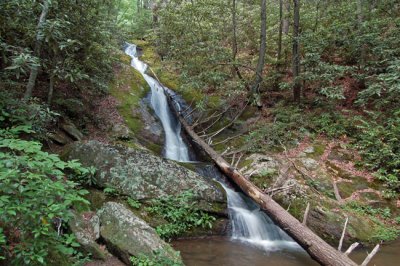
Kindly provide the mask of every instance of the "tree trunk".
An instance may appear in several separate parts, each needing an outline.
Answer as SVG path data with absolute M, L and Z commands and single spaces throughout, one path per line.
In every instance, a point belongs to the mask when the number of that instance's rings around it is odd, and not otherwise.
M 54 89 L 55 79 L 55 74 L 51 74 L 50 79 L 50 80 L 48 95 L 47 103 L 50 107 L 52 101 Z
M 293 91 L 294 101 L 299 102 L 300 102 L 301 98 L 301 83 L 299 79 L 300 71 L 300 55 L 299 32 L 299 27 L 300 17 L 299 13 L 300 5 L 300 0 L 293 0 L 294 8 L 294 14 L 293 37 L 293 49 L 292 54 L 293 82 Z
M 242 81 L 243 79 L 243 77 L 242 77 L 238 67 L 237 68 L 236 62 L 236 58 L 238 50 L 237 43 L 237 22 L 236 15 L 237 9 L 236 4 L 236 0 L 232 0 L 232 46 L 232 59 L 233 63 L 232 68 L 232 74 L 234 77 L 235 73 Z
M 323 265 L 346 266 L 355 266 L 358 264 L 355 263 L 345 255 L 328 244 L 317 235 L 290 214 L 270 197 L 264 193 L 257 187 L 248 180 L 239 172 L 235 168 L 230 165 L 200 137 L 196 134 L 192 128 L 180 114 L 176 106 L 172 97 L 166 92 L 168 96 L 168 100 L 173 110 L 186 131 L 193 141 L 199 145 L 212 159 L 225 175 L 226 175 L 235 183 L 251 198 L 259 205 L 261 209 L 267 213 L 277 224 L 308 252 L 311 257 Z
M 286 13 L 283 17 L 283 33 L 286 35 L 288 35 L 289 31 L 289 16 L 291 11 L 290 10 L 290 0 L 283 0 L 284 2 Z
M 43 39 L 43 33 L 42 35 L 43 27 L 44 23 L 45 23 L 49 8 L 49 4 L 48 0 L 44 0 L 43 2 L 41 15 L 40 16 L 37 28 L 36 38 L 34 50 L 34 55 L 39 58 Z M 32 96 L 32 92 L 35 85 L 39 69 L 39 66 L 32 66 L 28 82 L 24 96 L 24 100 L 28 100 Z
M 362 0 L 357 0 L 357 18 L 358 22 L 359 32 L 360 38 L 363 34 L 363 23 L 364 19 L 363 17 Z M 363 67 L 365 63 L 366 57 L 366 48 L 364 43 L 361 44 L 360 61 L 360 66 Z
M 260 41 L 260 45 L 258 63 L 256 69 L 256 75 L 255 82 L 252 88 L 252 96 L 256 101 L 258 107 L 262 106 L 260 97 L 259 93 L 259 87 L 262 81 L 262 75 L 264 67 L 265 62 L 266 44 L 266 0 L 262 0 L 261 5 L 261 22 Z
M 283 18 L 283 0 L 280 0 L 279 3 L 279 25 L 278 40 L 277 59 L 277 69 L 280 70 L 281 61 L 282 53 L 282 44 Z

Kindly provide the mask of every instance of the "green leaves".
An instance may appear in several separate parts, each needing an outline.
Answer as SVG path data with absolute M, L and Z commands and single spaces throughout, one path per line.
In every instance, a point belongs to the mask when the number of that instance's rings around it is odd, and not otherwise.
M 0 224 L 5 226 L 0 233 L 0 246 L 11 254 L 12 262 L 16 264 L 45 264 L 49 248 L 55 245 L 71 249 L 70 255 L 78 245 L 71 235 L 63 239 L 58 236 L 53 223 L 59 221 L 67 222 L 71 217 L 69 209 L 76 204 L 89 204 L 82 196 L 86 192 L 77 188 L 77 184 L 70 180 L 66 180 L 64 170 L 79 173 L 89 173 L 90 169 L 86 169 L 76 162 L 62 162 L 57 155 L 41 151 L 42 146 L 39 142 L 22 140 L 17 137 L 19 132 L 29 131 L 29 128 L 20 127 L 19 130 L 1 130 L 0 135 L 0 147 L 2 151 L 0 155 Z M 3 232 L 7 236 L 8 242 L 4 242 Z
M 157 233 L 164 239 L 169 239 L 193 228 L 198 226 L 212 228 L 212 222 L 215 221 L 215 217 L 209 215 L 199 209 L 196 202 L 192 191 L 188 190 L 177 196 L 169 195 L 152 201 L 151 206 L 146 208 L 147 211 L 159 215 L 167 221 L 168 223 L 161 225 L 156 228 Z

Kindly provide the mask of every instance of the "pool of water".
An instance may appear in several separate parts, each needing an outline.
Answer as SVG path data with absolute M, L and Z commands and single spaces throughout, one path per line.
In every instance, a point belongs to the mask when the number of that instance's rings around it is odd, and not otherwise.
M 228 238 L 220 237 L 215 237 L 211 238 L 199 239 L 181 240 L 173 241 L 173 247 L 181 252 L 185 265 L 190 266 L 220 266 L 224 265 L 235 266 L 250 266 L 273 265 L 286 266 L 303 265 L 305 266 L 320 265 L 311 259 L 307 253 L 302 250 L 297 248 L 272 251 L 268 251 L 252 246 L 247 243 L 243 243 L 239 241 L 233 241 Z
M 317 262 L 313 261 L 305 251 L 296 248 L 292 249 L 286 249 L 274 251 L 266 251 L 239 241 L 233 241 L 226 237 L 211 237 L 213 238 L 178 240 L 172 243 L 174 248 L 180 251 L 186 266 L 249 266 L 302 266 L 300 265 L 308 266 L 319 265 Z M 400 239 L 388 245 L 383 245 L 380 250 L 371 261 L 368 266 L 395 266 L 400 265 Z M 350 256 L 353 260 L 359 264 L 364 260 L 369 250 L 363 249 L 359 249 Z

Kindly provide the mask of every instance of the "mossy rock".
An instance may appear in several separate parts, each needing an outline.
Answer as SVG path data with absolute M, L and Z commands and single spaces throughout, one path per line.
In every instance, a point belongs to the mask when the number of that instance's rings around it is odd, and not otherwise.
M 211 180 L 195 173 L 181 166 L 173 161 L 158 157 L 146 151 L 132 149 L 121 146 L 116 146 L 108 145 L 95 141 L 89 141 L 85 143 L 79 142 L 73 144 L 66 150 L 69 150 L 67 159 L 79 159 L 83 165 L 96 167 L 97 171 L 95 177 L 96 185 L 102 188 L 111 187 L 115 189 L 119 194 L 128 196 L 134 199 L 141 200 L 146 200 L 161 197 L 165 195 L 177 195 L 187 190 L 192 190 L 196 199 L 203 210 L 212 212 L 216 209 L 226 209 L 226 197 L 225 193 L 222 187 Z M 214 204 L 221 204 L 225 207 L 214 208 Z
M 163 250 L 165 255 L 172 259 L 180 261 L 181 259 L 173 249 L 158 236 L 155 230 L 142 220 L 135 215 L 123 205 L 115 202 L 108 202 L 98 212 L 100 220 L 100 234 L 110 251 L 128 265 L 130 265 L 130 256 L 138 256 L 142 254 L 152 257 L 155 251 Z

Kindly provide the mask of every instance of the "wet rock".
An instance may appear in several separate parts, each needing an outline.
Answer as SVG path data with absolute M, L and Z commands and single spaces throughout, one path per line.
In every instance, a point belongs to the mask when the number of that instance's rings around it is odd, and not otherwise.
M 147 97 L 140 102 L 138 112 L 140 112 L 141 117 L 144 125 L 142 132 L 143 133 L 145 138 L 151 141 L 160 145 L 164 145 L 164 133 L 163 128 L 161 122 L 157 119 L 155 115 L 151 113 L 153 111 L 149 108 L 150 102 L 150 95 L 151 97 L 150 93 Z
M 226 211 L 226 197 L 223 188 L 217 183 L 209 179 L 199 175 L 179 165 L 173 161 L 157 157 L 146 151 L 133 149 L 120 146 L 114 146 L 105 144 L 95 141 L 90 141 L 85 143 L 79 142 L 71 144 L 67 150 L 67 159 L 79 159 L 85 166 L 93 166 L 97 168 L 96 176 L 95 177 L 97 186 L 102 187 L 111 187 L 117 190 L 120 194 L 127 195 L 134 199 L 141 200 L 146 200 L 159 197 L 166 195 L 177 195 L 186 190 L 192 190 L 202 209 L 210 212 L 221 211 Z
M 145 254 L 152 257 L 154 251 L 164 250 L 164 255 L 174 259 L 181 259 L 166 242 L 164 242 L 157 234 L 155 230 L 142 220 L 135 215 L 121 204 L 113 202 L 107 202 L 98 212 L 100 220 L 100 235 L 105 242 L 109 250 L 118 257 L 126 264 L 130 266 L 130 256 L 137 256 L 140 254 Z
M 84 136 L 83 135 L 71 121 L 63 121 L 60 126 L 62 130 L 66 132 L 72 139 L 77 140 L 79 141 L 83 139 Z
M 75 235 L 77 240 L 81 245 L 82 248 L 88 253 L 92 254 L 93 258 L 102 260 L 106 258 L 106 254 L 96 242 L 96 241 L 100 236 L 100 222 L 99 218 L 95 213 L 91 212 L 86 212 L 79 214 L 73 212 L 73 218 L 69 224 L 72 231 Z

